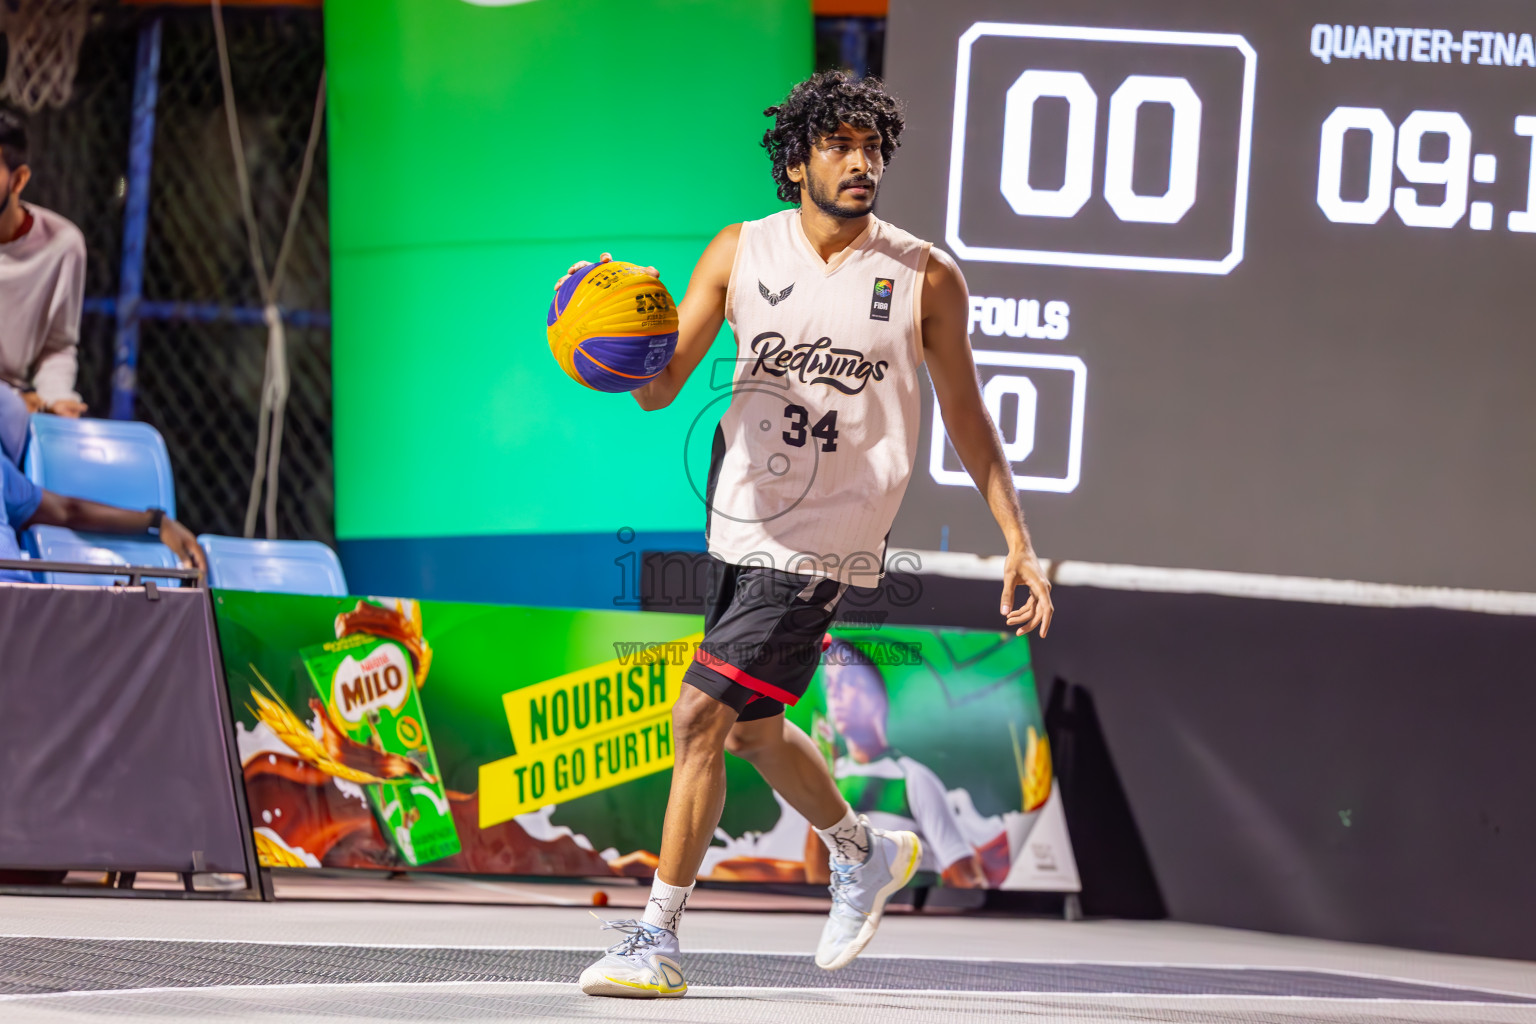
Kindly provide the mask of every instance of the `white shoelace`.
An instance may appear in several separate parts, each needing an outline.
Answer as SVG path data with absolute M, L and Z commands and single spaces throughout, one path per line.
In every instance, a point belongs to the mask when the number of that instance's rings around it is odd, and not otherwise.
M 651 946 L 658 945 L 660 940 L 658 935 L 642 922 L 634 919 L 613 921 L 600 920 L 602 930 L 616 930 L 627 936 L 608 949 L 608 953 L 623 956 L 632 956 Z
M 828 887 L 834 906 L 840 903 L 858 911 L 857 907 L 853 904 L 847 892 L 854 882 L 854 871 L 862 865 L 853 864 L 844 865 L 835 863 L 830 864 L 832 873 L 831 883 Z

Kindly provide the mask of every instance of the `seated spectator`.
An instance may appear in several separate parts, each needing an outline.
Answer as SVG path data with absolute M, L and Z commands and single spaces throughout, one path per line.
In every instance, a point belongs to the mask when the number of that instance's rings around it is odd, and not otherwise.
M 41 411 L 78 418 L 87 408 L 76 391 L 77 349 L 83 299 L 86 253 L 83 235 L 75 225 L 57 213 L 21 202 L 21 195 L 30 179 L 26 128 L 20 116 L 0 107 L 0 454 L 19 465 L 30 413 Z
M 184 526 L 158 509 L 136 511 L 57 494 L 44 490 L 26 477 L 8 460 L 0 459 L 0 560 L 21 558 L 17 532 L 35 525 L 51 525 L 77 530 L 140 536 L 158 527 L 158 538 L 176 554 L 184 567 L 206 569 L 206 560 L 192 533 Z M 0 569 L 0 582 L 34 582 L 26 572 Z

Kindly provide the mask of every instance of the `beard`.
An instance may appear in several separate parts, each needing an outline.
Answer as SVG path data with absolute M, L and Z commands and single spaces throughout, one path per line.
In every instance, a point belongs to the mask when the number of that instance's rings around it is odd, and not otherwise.
M 815 179 L 808 176 L 807 181 L 808 194 L 813 204 L 823 212 L 838 219 L 849 220 L 860 218 L 874 212 L 877 196 L 877 185 L 870 179 L 850 179 L 839 182 L 836 191 L 822 191 Z M 870 198 L 859 207 L 840 205 L 837 197 L 841 190 L 856 185 L 861 185 L 870 188 Z

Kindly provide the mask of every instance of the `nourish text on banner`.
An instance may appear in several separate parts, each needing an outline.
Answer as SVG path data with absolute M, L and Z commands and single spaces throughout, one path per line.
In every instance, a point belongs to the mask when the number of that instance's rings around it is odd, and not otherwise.
M 670 768 L 674 762 L 670 715 L 684 672 L 703 633 L 653 647 L 503 694 L 503 700 L 515 754 L 479 767 L 480 827 L 485 828 L 552 803 L 563 802 Z

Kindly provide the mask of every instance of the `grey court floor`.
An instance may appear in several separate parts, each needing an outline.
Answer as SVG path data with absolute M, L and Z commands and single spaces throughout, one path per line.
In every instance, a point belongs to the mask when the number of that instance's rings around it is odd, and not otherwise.
M 890 914 L 868 954 L 842 973 L 821 973 L 810 960 L 822 919 L 816 914 L 692 909 L 682 931 L 690 991 L 684 999 L 653 1002 L 599 1000 L 582 996 L 571 981 L 611 937 L 578 906 L 299 901 L 264 905 L 80 898 L 0 897 L 0 1022 L 53 1021 L 659 1021 L 841 1024 L 980 1021 L 1403 1022 L 1536 1022 L 1536 965 L 1289 938 L 1165 922 L 1074 922 L 905 912 Z

